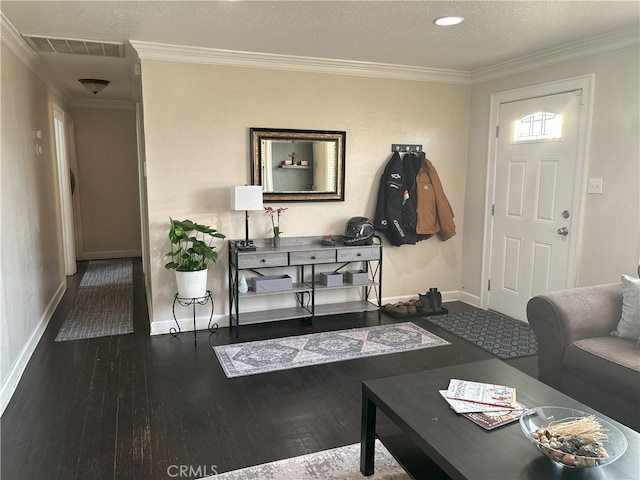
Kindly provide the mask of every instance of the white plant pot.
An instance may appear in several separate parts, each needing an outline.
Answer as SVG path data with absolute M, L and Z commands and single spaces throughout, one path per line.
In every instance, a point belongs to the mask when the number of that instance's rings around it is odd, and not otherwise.
M 205 297 L 207 290 L 207 279 L 208 269 L 191 272 L 185 272 L 175 271 L 178 290 L 178 296 L 182 298 L 190 298 Z

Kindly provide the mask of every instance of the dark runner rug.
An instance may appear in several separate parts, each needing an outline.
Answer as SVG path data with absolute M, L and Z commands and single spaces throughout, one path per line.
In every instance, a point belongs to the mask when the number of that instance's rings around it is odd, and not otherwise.
M 527 324 L 492 312 L 480 310 L 450 314 L 437 317 L 424 317 L 428 321 L 461 338 L 493 354 L 502 359 L 510 359 L 528 356 L 537 354 L 537 339 L 533 331 Z
M 213 348 L 227 377 L 236 377 L 306 366 L 433 347 L 451 344 L 446 341 L 410 322 L 335 331 L 218 346 Z
M 133 333 L 133 264 L 131 259 L 106 260 L 90 261 L 82 278 L 75 300 L 54 341 L 59 342 Z

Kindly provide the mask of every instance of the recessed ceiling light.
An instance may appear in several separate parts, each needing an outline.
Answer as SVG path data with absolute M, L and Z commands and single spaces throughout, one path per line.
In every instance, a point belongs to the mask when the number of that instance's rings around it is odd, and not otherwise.
M 438 18 L 434 20 L 434 23 L 439 26 L 450 26 L 457 25 L 463 22 L 464 21 L 464 17 L 456 16 L 444 16 Z

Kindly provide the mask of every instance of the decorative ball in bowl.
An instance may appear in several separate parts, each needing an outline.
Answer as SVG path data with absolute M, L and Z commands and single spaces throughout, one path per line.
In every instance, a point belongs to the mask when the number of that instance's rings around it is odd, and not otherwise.
M 570 408 L 550 406 L 544 406 L 527 410 L 519 419 L 520 426 L 526 437 L 535 445 L 537 449 L 557 463 L 565 467 L 574 468 L 591 468 L 606 465 L 615 461 L 626 451 L 628 444 L 626 438 L 619 429 L 599 416 Z

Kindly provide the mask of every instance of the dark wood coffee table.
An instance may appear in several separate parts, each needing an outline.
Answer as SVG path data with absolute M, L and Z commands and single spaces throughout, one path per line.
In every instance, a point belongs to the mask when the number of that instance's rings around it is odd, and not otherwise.
M 580 473 L 580 479 L 640 479 L 640 434 L 611 419 L 497 359 L 493 359 L 432 370 L 362 382 L 361 472 L 367 476 L 374 473 L 374 442 L 376 435 L 376 415 L 378 408 L 397 425 L 406 437 L 453 479 L 542 479 L 565 478 L 567 473 Z M 437 390 L 447 388 L 450 378 L 456 378 L 516 387 L 518 400 L 528 406 L 564 406 L 600 415 L 620 429 L 627 438 L 629 445 L 624 455 L 612 464 L 577 472 L 569 472 L 540 453 L 524 436 L 517 421 L 489 432 L 452 410 Z

